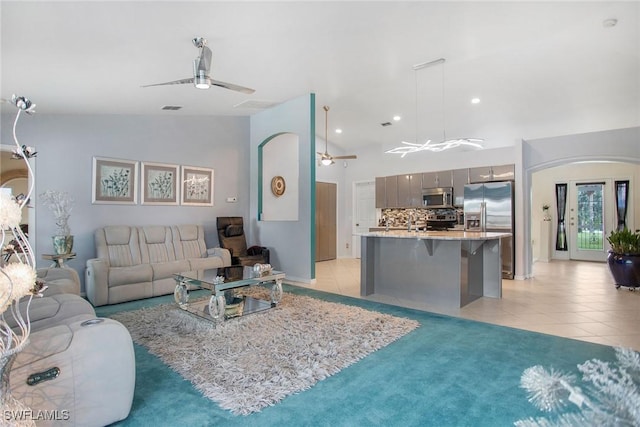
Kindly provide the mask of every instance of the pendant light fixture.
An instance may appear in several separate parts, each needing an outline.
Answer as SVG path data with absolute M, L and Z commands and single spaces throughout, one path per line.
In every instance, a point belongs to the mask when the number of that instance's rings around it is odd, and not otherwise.
M 462 146 L 467 146 L 475 148 L 482 148 L 481 143 L 484 139 L 472 138 L 467 138 L 447 139 L 446 132 L 445 94 L 444 73 L 444 64 L 446 60 L 441 58 L 436 60 L 412 66 L 416 77 L 416 142 L 410 142 L 402 141 L 403 146 L 396 147 L 385 152 L 385 153 L 400 154 L 402 158 L 408 154 L 423 151 L 427 151 L 440 152 L 445 150 Z M 440 64 L 442 64 L 442 85 L 441 102 L 443 122 L 443 138 L 441 142 L 433 143 L 429 140 L 422 144 L 417 142 L 418 103 L 417 78 L 417 72 L 425 68 Z

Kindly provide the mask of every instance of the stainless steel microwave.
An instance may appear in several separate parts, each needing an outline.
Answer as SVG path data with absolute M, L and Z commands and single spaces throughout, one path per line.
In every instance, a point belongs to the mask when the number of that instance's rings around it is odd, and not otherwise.
M 453 200 L 453 187 L 443 187 L 441 188 L 430 188 L 422 190 L 422 203 L 424 207 L 451 207 Z

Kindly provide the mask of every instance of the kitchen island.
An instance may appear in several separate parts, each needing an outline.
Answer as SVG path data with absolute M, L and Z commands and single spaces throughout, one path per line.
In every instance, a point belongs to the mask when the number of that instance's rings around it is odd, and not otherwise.
M 444 308 L 459 308 L 481 297 L 501 298 L 502 290 L 502 279 L 500 239 L 511 233 L 454 231 L 409 231 L 391 230 L 369 232 L 361 236 L 361 295 L 366 296 L 374 294 L 384 295 L 423 303 Z

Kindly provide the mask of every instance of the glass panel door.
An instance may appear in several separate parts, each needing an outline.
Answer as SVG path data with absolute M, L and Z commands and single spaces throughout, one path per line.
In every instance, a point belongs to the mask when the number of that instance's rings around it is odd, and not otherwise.
M 595 183 L 577 183 L 572 186 L 573 193 L 571 198 L 570 233 L 569 247 L 571 255 L 571 259 L 595 261 L 603 261 L 607 258 L 605 250 L 606 244 L 605 217 L 604 207 L 605 189 L 605 182 Z

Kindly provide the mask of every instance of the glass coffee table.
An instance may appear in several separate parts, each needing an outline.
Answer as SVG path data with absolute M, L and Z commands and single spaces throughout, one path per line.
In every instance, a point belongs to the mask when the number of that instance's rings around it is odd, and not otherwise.
M 243 278 L 227 279 L 217 274 L 225 269 L 198 270 L 174 274 L 174 278 L 177 283 L 174 293 L 175 300 L 180 308 L 202 318 L 212 321 L 221 322 L 233 317 L 237 317 L 266 310 L 277 306 L 282 298 L 282 283 L 286 273 L 273 270 L 266 272 L 255 272 L 253 267 L 243 266 Z M 270 301 L 238 294 L 238 289 L 257 285 L 270 286 Z M 211 295 L 190 301 L 189 297 L 190 285 L 193 290 L 205 289 L 211 291 Z

